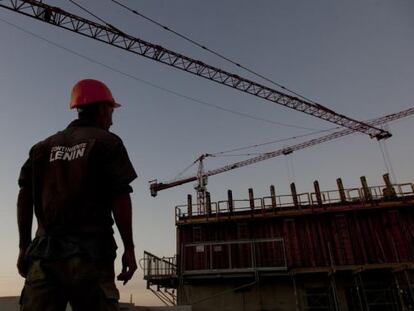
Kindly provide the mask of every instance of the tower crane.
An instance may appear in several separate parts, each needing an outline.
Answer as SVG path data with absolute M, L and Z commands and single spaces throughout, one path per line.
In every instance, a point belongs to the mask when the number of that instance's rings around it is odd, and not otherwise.
M 127 34 L 107 23 L 103 25 L 70 13 L 59 8 L 51 6 L 39 1 L 31 0 L 0 0 L 0 6 L 21 14 L 79 34 L 127 51 L 156 61 L 198 76 L 252 95 L 271 102 L 302 112 L 347 128 L 353 131 L 361 132 L 379 140 L 389 138 L 391 133 L 367 123 L 361 122 L 338 113 L 317 103 L 307 101 L 287 94 L 240 76 L 170 50 L 158 45 L 150 43 Z
M 354 130 L 348 129 L 339 131 L 316 138 L 284 148 L 269 152 L 263 154 L 252 158 L 226 165 L 222 167 L 204 172 L 203 169 L 203 162 L 206 157 L 210 156 L 210 154 L 204 154 L 196 160 L 199 164 L 197 175 L 190 177 L 165 183 L 154 181 L 151 182 L 150 187 L 151 195 L 155 197 L 158 191 L 185 184 L 190 182 L 197 181 L 196 190 L 199 207 L 203 208 L 205 203 L 207 178 L 211 176 L 223 173 L 232 170 L 257 163 L 269 159 L 283 155 L 287 155 L 299 150 L 310 147 L 345 136 L 356 133 Z M 375 126 L 377 126 L 406 117 L 414 114 L 414 107 L 368 121 L 365 123 Z

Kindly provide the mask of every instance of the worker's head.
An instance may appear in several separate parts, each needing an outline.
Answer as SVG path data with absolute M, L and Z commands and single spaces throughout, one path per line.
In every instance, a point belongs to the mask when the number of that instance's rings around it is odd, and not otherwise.
M 76 108 L 80 119 L 87 119 L 95 121 L 98 126 L 107 130 L 112 124 L 112 114 L 114 109 L 120 106 L 114 99 L 110 90 L 105 84 L 97 80 L 89 79 L 85 79 L 76 83 L 72 90 L 71 97 L 70 108 L 72 109 Z

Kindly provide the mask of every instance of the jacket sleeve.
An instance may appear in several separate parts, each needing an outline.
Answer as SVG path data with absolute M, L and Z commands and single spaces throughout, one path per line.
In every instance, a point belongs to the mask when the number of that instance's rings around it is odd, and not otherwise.
M 126 149 L 124 145 L 120 139 L 112 147 L 109 151 L 104 165 L 105 169 L 105 173 L 107 180 L 108 184 L 107 184 L 110 195 L 114 197 L 123 194 L 133 192 L 130 184 L 137 176 L 133 166 L 130 160 Z
M 18 184 L 20 188 L 27 187 L 31 188 L 32 186 L 32 161 L 30 155 L 29 158 L 26 160 L 21 169 L 20 172 L 18 179 Z M 30 152 L 31 155 L 33 149 Z

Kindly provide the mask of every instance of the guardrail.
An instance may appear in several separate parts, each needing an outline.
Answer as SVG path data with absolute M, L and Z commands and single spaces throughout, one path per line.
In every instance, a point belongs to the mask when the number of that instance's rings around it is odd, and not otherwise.
M 177 275 L 177 268 L 176 257 L 164 257 L 160 258 L 144 250 L 144 256 L 142 260 L 144 264 L 142 268 L 143 268 L 144 272 L 144 279 L 148 280 L 149 279 L 155 277 L 169 277 Z
M 296 194 L 296 203 L 293 194 L 287 195 L 267 196 L 258 198 L 244 199 L 235 199 L 231 202 L 227 200 L 223 200 L 215 202 L 211 202 L 211 208 L 209 212 L 197 204 L 193 204 L 189 213 L 189 205 L 179 205 L 175 207 L 176 220 L 200 216 L 217 217 L 225 214 L 227 215 L 241 212 L 258 211 L 266 212 L 270 210 L 281 211 L 299 209 L 316 208 L 320 207 L 327 208 L 346 203 L 359 203 L 364 204 L 376 201 L 386 201 L 394 199 L 402 199 L 414 196 L 414 186 L 411 182 L 401 184 L 393 184 L 392 188 L 395 193 L 389 194 L 386 186 L 378 186 L 368 187 L 368 193 L 365 192 L 363 188 L 354 188 L 344 189 L 342 193 L 338 190 L 329 190 L 320 192 L 320 202 L 318 201 L 317 192 L 301 193 Z
M 272 239 L 244 240 L 233 241 L 189 243 L 182 245 L 181 269 L 183 274 L 229 273 L 257 271 L 283 271 L 287 270 L 287 262 L 284 242 L 283 238 L 276 238 Z

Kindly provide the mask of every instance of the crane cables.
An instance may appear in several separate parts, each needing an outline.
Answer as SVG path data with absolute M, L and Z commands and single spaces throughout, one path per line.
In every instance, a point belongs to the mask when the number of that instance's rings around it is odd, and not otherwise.
M 285 142 L 297 139 L 304 137 L 311 136 L 325 132 L 333 131 L 334 130 L 339 129 L 339 127 L 335 127 L 333 128 L 324 130 L 320 130 L 312 132 L 306 134 L 298 135 L 290 137 L 266 142 L 258 144 L 250 145 L 242 147 L 235 148 L 223 151 L 210 154 L 210 155 L 215 157 L 220 156 L 225 156 L 225 154 L 237 151 L 241 151 L 243 150 L 255 148 L 278 143 Z M 255 153 L 258 154 L 264 154 L 262 153 Z M 233 156 L 235 155 L 231 155 L 229 156 Z M 250 155 L 252 154 L 247 154 Z
M 154 88 L 188 100 L 198 104 L 219 110 L 246 118 L 270 124 L 287 127 L 313 131 L 317 129 L 275 121 L 261 117 L 230 109 L 198 99 L 159 85 L 123 71 L 80 53 L 32 32 L 22 27 L 8 21 L 0 17 L 0 21 L 29 35 L 37 39 L 45 42 L 68 53 L 72 54 L 89 62 L 97 65 L 136 81 Z M 324 132 L 326 130 L 316 130 Z
M 206 153 L 204 157 L 233 157 L 248 156 L 259 155 L 263 155 L 266 153 L 262 152 L 241 154 L 227 154 L 232 152 L 261 147 L 263 146 L 275 144 L 294 140 L 305 137 L 311 136 L 325 132 L 328 132 L 339 129 L 341 127 L 330 128 L 332 129 L 314 131 L 306 134 L 298 135 L 290 137 L 279 139 L 258 144 L 250 145 L 213 153 Z M 195 160 L 173 178 L 170 181 L 176 180 L 183 176 L 187 171 L 197 163 L 198 163 L 199 157 Z
M 389 154 L 386 142 L 384 141 L 378 141 L 379 148 L 384 162 L 384 164 L 385 168 L 388 174 L 389 172 L 391 176 L 391 180 L 395 183 L 397 182 L 397 180 L 393 167 L 390 155 Z M 389 126 L 388 124 L 384 124 L 383 126 L 382 124 L 383 129 L 389 130 Z
M 240 161 L 235 163 L 229 164 L 219 168 L 206 171 L 203 176 L 208 177 L 246 166 L 260 162 L 265 160 L 283 155 L 288 155 L 296 151 L 317 145 L 329 141 L 338 139 L 351 134 L 357 134 L 358 132 L 347 129 L 337 131 L 293 145 L 287 146 L 277 150 L 261 153 L 255 157 Z M 380 126 L 414 114 L 414 107 L 403 110 L 402 111 L 366 121 L 367 123 Z M 169 188 L 168 184 L 169 182 L 165 183 L 153 184 L 152 187 L 157 190 L 158 185 L 163 185 L 160 190 Z M 189 181 L 197 179 L 195 177 L 187 177 Z
M 221 107 L 220 106 L 194 99 L 180 94 L 179 96 L 195 101 L 201 104 L 216 108 L 220 110 L 228 112 L 253 119 L 282 126 L 301 129 L 315 131 L 315 129 L 313 128 L 306 127 L 293 125 L 281 122 L 272 121 L 270 120 L 258 117 L 254 117 L 250 115 L 240 112 L 236 112 L 236 111 Z M 123 31 L 109 23 L 105 20 L 84 7 L 73 0 L 67 0 L 79 8 L 97 19 L 109 27 L 120 33 L 125 34 Z M 176 93 L 173 91 L 167 90 L 171 93 Z M 317 131 L 323 132 L 326 130 L 318 130 Z M 121 2 L 117 4 L 122 5 Z M 296 95 L 301 96 L 299 95 L 295 93 Z
M 215 175 L 231 170 L 249 165 L 265 160 L 276 157 L 280 155 L 287 155 L 295 151 L 310 147 L 315 145 L 335 139 L 337 139 L 350 134 L 357 133 L 351 129 L 343 129 L 345 130 L 338 131 L 316 138 L 300 143 L 274 151 L 264 153 L 256 157 L 241 161 L 221 167 L 221 168 L 211 170 L 206 172 L 204 176 L 211 176 Z M 380 125 L 406 117 L 414 114 L 414 106 L 405 110 L 395 113 L 374 119 L 365 122 L 369 124 L 374 125 Z
M 89 10 L 84 7 L 73 0 L 67 0 L 82 10 L 86 12 L 97 19 L 101 22 L 103 23 L 110 28 L 120 33 L 125 34 L 125 33 L 118 28 L 107 22 L 103 19 L 98 16 Z
M 238 67 L 243 69 L 248 72 L 270 83 L 303 99 L 312 103 L 316 104 L 316 102 L 300 94 L 261 74 L 249 68 L 230 58 L 225 56 L 217 51 L 213 50 L 191 38 L 190 37 L 170 28 L 151 18 L 123 4 L 116 0 L 110 0 L 114 3 L 122 7 L 136 15 L 154 24 L 175 35 L 196 46 Z
M 265 100 L 318 118 L 368 135 L 372 138 L 383 139 L 391 137 L 390 133 L 376 127 L 343 115 L 321 105 L 305 101 L 299 98 L 282 92 L 214 66 L 209 65 L 199 60 L 191 58 L 163 47 L 115 30 L 105 25 L 100 24 L 35 0 L 9 0 L 0 2 L 0 7 L 2 7 L 38 20 L 76 33 L 127 51 L 170 66 L 203 78 Z

